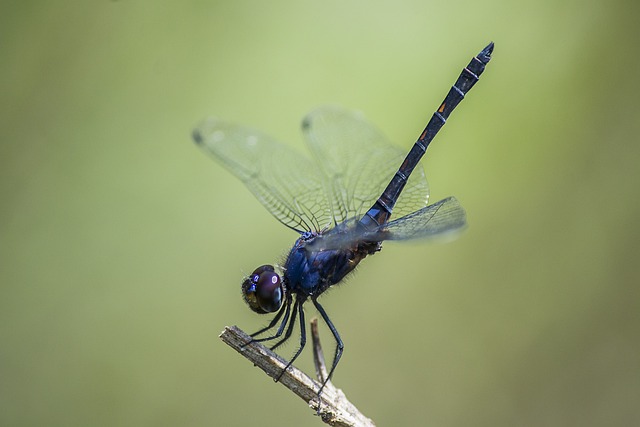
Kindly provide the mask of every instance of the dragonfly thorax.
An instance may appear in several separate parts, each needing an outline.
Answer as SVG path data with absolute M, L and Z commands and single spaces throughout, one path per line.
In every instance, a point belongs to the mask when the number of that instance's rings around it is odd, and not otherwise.
M 322 235 L 318 235 L 310 239 L 301 238 L 296 241 L 287 258 L 284 267 L 284 274 L 283 281 L 287 289 L 292 293 L 297 293 L 312 297 L 316 297 L 333 285 L 338 283 L 346 276 L 355 269 L 359 262 L 372 252 L 368 245 L 358 244 L 347 247 L 335 249 L 317 249 L 314 244 L 316 239 L 322 239 Z

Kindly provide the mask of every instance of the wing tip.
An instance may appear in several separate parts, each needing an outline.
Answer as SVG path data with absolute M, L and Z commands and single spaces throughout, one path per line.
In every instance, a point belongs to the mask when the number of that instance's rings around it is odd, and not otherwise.
M 204 143 L 204 139 L 202 134 L 199 128 L 194 128 L 191 134 L 193 142 L 197 145 L 203 145 Z

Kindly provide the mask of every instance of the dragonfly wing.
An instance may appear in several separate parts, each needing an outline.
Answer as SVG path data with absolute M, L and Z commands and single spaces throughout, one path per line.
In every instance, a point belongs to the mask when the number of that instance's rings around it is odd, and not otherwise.
M 403 240 L 434 237 L 441 236 L 461 230 L 466 226 L 466 213 L 455 197 L 449 197 L 401 218 L 391 221 L 384 225 L 380 231 L 382 240 Z
M 455 197 L 449 197 L 410 214 L 382 225 L 378 230 L 370 231 L 357 227 L 357 219 L 350 219 L 327 233 L 317 237 L 315 241 L 309 244 L 307 248 L 314 251 L 338 249 L 344 247 L 351 247 L 356 245 L 360 242 L 381 242 L 385 240 L 394 240 L 427 239 L 452 235 L 466 227 L 466 213 Z
M 387 138 L 360 113 L 333 106 L 326 106 L 317 109 L 306 116 L 302 125 L 304 136 L 317 164 L 326 178 L 326 192 L 329 198 L 335 225 L 351 218 L 361 216 L 371 207 L 383 191 L 403 161 L 406 153 L 389 142 Z M 411 176 L 394 209 L 394 214 L 403 215 L 419 209 L 427 205 L 429 189 L 423 169 L 418 165 Z
M 193 138 L 197 145 L 219 162 L 234 175 L 239 178 L 272 215 L 285 225 L 299 232 L 314 230 L 319 231 L 332 218 L 323 183 L 324 178 L 319 169 L 310 159 L 279 143 L 270 137 L 256 130 L 217 119 L 208 119 L 196 127 L 193 132 Z

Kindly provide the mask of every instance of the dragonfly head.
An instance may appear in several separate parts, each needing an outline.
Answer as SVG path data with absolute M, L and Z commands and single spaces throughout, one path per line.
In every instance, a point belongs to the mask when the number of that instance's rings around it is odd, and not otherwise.
M 277 273 L 272 265 L 262 265 L 256 269 L 242 282 L 242 291 L 243 297 L 248 306 L 256 313 L 263 314 L 275 312 L 279 310 L 282 305 L 285 296 L 285 292 L 280 275 Z

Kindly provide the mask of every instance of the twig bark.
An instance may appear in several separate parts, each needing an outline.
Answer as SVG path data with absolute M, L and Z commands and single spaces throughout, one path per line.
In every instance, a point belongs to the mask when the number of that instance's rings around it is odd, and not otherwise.
M 312 319 L 311 324 L 314 354 L 314 361 L 320 382 L 313 379 L 292 365 L 281 377 L 279 382 L 305 401 L 324 422 L 332 426 L 347 427 L 375 427 L 372 421 L 363 415 L 346 397 L 342 391 L 328 381 L 321 394 L 319 400 L 317 394 L 322 380 L 326 379 L 327 372 L 317 330 L 317 319 Z M 265 372 L 269 376 L 275 379 L 279 376 L 286 365 L 287 361 L 261 344 L 251 341 L 251 337 L 236 326 L 231 326 L 224 329 L 220 336 L 223 341 Z

